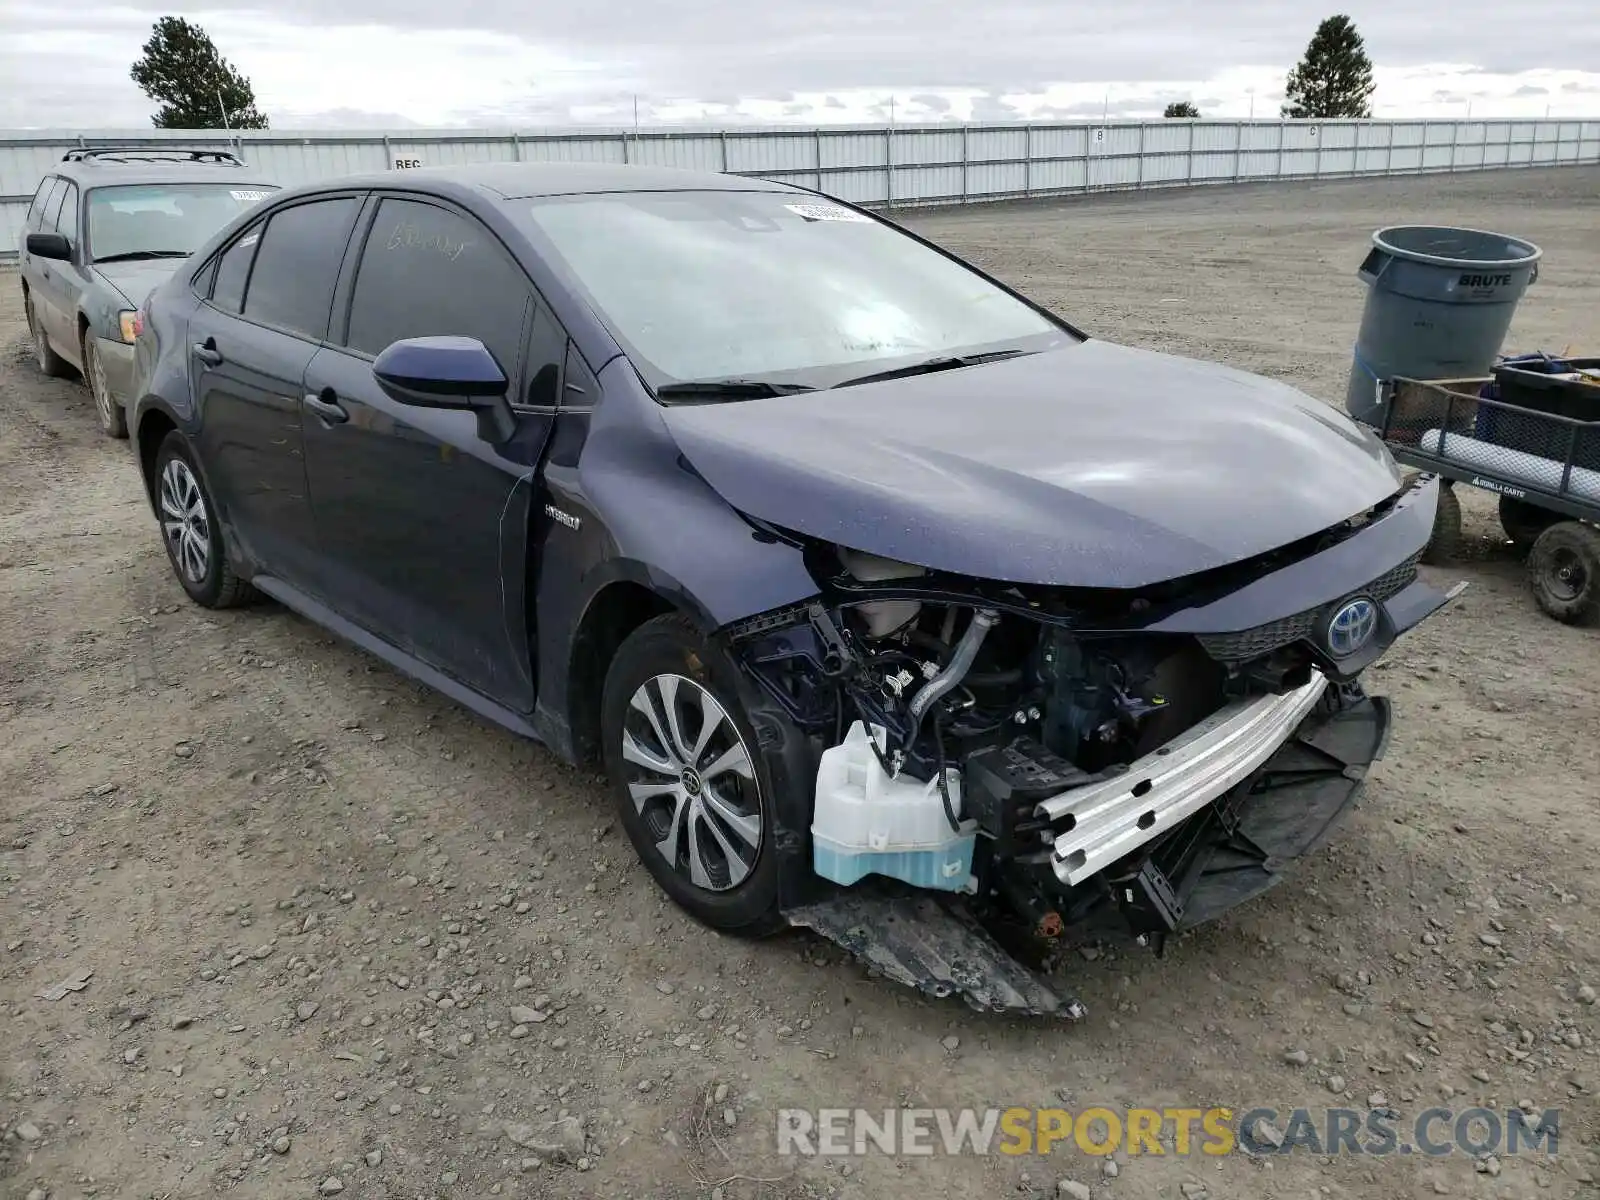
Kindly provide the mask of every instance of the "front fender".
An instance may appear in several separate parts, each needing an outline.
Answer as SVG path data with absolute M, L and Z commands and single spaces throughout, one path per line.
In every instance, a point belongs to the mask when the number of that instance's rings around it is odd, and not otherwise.
M 584 623 L 598 598 L 610 587 L 619 583 L 635 584 L 647 590 L 693 621 L 703 635 L 712 636 L 723 623 L 717 621 L 712 611 L 695 591 L 674 575 L 658 567 L 639 560 L 619 557 L 602 561 L 579 580 L 578 591 L 583 600 L 581 609 L 572 624 L 574 631 Z
M 108 296 L 103 288 L 91 287 L 85 289 L 80 298 L 78 321 L 80 327 L 86 326 L 89 333 L 107 340 L 121 343 L 119 313 L 137 307 L 128 303 L 120 293 Z
M 806 568 L 799 547 L 751 524 L 728 504 L 684 459 L 662 420 L 660 407 L 644 392 L 625 360 L 618 358 L 600 374 L 604 400 L 593 413 L 584 415 L 581 445 L 570 436 L 554 438 L 544 474 L 552 502 L 564 512 L 580 514 L 586 528 L 575 531 L 584 542 L 573 577 L 580 595 L 590 596 L 615 579 L 629 578 L 670 599 L 709 630 L 816 594 L 817 585 Z
M 708 635 L 738 620 L 812 597 L 819 591 L 798 546 L 751 526 L 684 462 L 660 418 L 656 404 L 626 372 L 632 369 L 621 358 L 601 373 L 604 399 L 593 412 L 563 415 L 552 438 L 544 470 L 543 523 L 532 541 L 540 549 L 537 594 L 540 723 L 560 753 L 561 731 L 570 726 L 574 652 L 584 619 L 599 596 L 618 582 L 636 585 L 692 619 Z

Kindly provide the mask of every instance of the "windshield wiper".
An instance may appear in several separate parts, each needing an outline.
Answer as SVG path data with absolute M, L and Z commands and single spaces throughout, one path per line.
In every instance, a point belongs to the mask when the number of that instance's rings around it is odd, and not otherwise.
M 816 391 L 813 386 L 799 383 L 787 383 L 751 378 L 730 378 L 680 382 L 665 384 L 655 389 L 657 397 L 663 399 L 692 398 L 733 399 L 764 398 Z
M 937 356 L 904 366 L 885 370 L 845 380 L 832 386 L 844 387 L 908 377 L 971 366 L 1025 355 L 1035 352 L 1015 349 L 960 356 Z
M 190 251 L 174 250 L 135 250 L 97 257 L 94 263 L 101 263 L 150 259 L 175 258 L 186 258 L 190 256 Z

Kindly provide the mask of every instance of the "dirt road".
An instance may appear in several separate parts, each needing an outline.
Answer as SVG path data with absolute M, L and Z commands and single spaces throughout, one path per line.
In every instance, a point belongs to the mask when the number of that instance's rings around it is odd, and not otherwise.
M 712 936 L 662 901 L 614 824 L 600 788 L 272 605 L 215 614 L 191 606 L 171 578 L 126 445 L 102 437 L 80 384 L 42 379 L 27 357 L 16 274 L 0 274 L 0 1003 L 0 1192 L 13 1197 L 397 1196 L 911 1198 L 994 1196 L 1393 1198 L 1594 1194 L 1600 958 L 1594 867 L 1600 836 L 1600 632 L 1561 627 L 1538 614 L 1485 503 L 1468 501 L 1474 562 L 1430 577 L 1473 581 L 1459 605 L 1397 647 L 1374 678 L 1396 702 L 1397 733 L 1363 805 L 1332 846 L 1291 883 L 1155 958 L 1133 947 L 1082 947 L 1067 958 L 1090 1017 L 1072 1028 L 985 1018 L 872 981 L 827 945 L 799 935 L 753 945 Z M 917 215 L 909 222 L 1108 337 L 1261 369 L 1337 402 L 1363 294 L 1354 274 L 1374 227 L 1416 219 L 1502 229 L 1539 241 L 1548 261 L 1518 315 L 1511 344 L 1523 348 L 1600 347 L 1600 170 L 1575 170 L 1113 197 L 1028 208 Z M 1067 1146 L 1050 1156 L 797 1158 L 774 1152 L 779 1107 L 1149 1106 L 1393 1107 L 1406 1122 L 1428 1106 L 1562 1109 L 1560 1156 L 1336 1157 L 1117 1155 L 1114 1169 Z M 41 991 L 82 971 L 88 985 L 52 1002 Z

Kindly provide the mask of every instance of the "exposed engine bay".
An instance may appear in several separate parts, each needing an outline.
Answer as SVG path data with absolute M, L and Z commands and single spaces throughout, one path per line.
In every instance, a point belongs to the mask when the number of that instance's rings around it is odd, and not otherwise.
M 1159 948 L 1169 935 L 1209 919 L 1277 883 L 1285 866 L 1317 845 L 1352 802 L 1366 768 L 1382 751 L 1388 727 L 1387 704 L 1364 694 L 1358 674 L 1397 633 L 1383 605 L 1417 581 L 1414 557 L 1330 605 L 1256 628 L 1217 634 L 1157 631 L 1160 597 L 1096 611 L 1094 598 L 958 579 L 866 554 L 812 544 L 807 551 L 823 593 L 814 601 L 740 623 L 730 631 L 738 659 L 773 700 L 821 747 L 811 834 L 814 869 L 834 898 L 793 918 L 847 945 L 878 968 L 935 994 L 961 993 L 978 1007 L 1078 1013 L 1076 1001 L 1040 999 L 1031 975 L 1002 979 L 975 961 L 1001 947 L 1023 962 L 1041 962 L 1068 931 L 1115 929 Z M 897 946 L 890 908 L 914 905 L 922 943 L 932 915 L 986 935 L 962 952 L 928 945 Z

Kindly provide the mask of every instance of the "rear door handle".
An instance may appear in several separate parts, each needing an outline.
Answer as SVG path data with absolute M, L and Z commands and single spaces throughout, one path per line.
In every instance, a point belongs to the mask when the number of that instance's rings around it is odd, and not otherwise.
M 324 421 L 331 424 L 343 423 L 349 419 L 349 413 L 337 400 L 337 394 L 330 388 L 326 388 L 320 393 L 306 393 L 303 399 L 306 406 Z
M 197 359 L 208 366 L 219 366 L 223 361 L 223 355 L 216 349 L 214 340 L 208 338 L 205 342 L 193 345 L 192 352 Z

